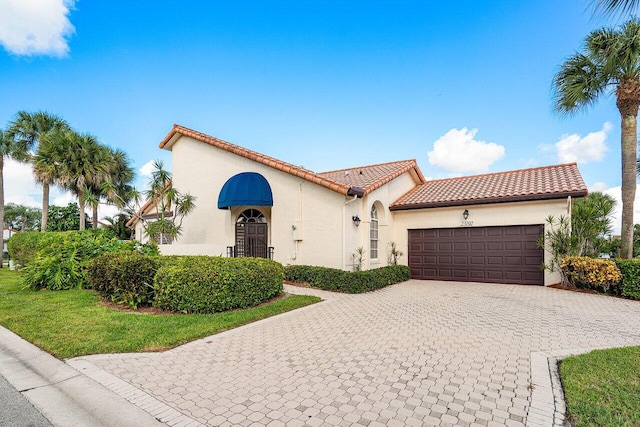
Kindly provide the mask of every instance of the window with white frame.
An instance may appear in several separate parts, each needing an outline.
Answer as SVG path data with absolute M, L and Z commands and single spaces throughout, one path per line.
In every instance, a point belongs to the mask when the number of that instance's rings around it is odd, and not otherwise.
M 374 204 L 371 209 L 370 222 L 370 257 L 373 261 L 378 259 L 379 228 L 379 223 L 377 207 Z

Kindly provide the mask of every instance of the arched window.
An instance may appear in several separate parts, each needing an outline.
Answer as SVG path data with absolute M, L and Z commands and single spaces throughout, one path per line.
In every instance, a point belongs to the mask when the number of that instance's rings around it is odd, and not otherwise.
M 378 259 L 379 228 L 379 223 L 377 207 L 374 204 L 371 209 L 370 220 L 370 257 L 373 261 Z
M 247 209 L 238 216 L 237 223 L 266 223 L 266 218 L 260 211 L 256 209 Z

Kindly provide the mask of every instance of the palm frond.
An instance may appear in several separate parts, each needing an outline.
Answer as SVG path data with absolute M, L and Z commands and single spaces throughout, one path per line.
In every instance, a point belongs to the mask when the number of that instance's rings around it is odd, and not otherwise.
M 554 109 L 561 114 L 572 114 L 583 108 L 593 105 L 606 90 L 608 86 L 609 82 L 608 76 L 602 74 L 599 65 L 590 58 L 583 54 L 575 54 L 562 64 L 560 71 L 556 74 L 553 81 L 554 93 Z

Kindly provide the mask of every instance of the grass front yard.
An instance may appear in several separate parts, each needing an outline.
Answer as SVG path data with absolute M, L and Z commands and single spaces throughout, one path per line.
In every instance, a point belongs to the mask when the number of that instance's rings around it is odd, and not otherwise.
M 591 426 L 640 426 L 640 347 L 629 347 L 604 350 L 597 350 L 587 354 L 570 357 L 563 360 L 560 365 L 560 372 L 569 414 L 576 427 Z
M 0 268 L 0 324 L 48 352 L 61 359 L 90 354 L 151 351 L 158 351 L 175 347 L 185 343 L 320 301 L 318 297 L 294 295 L 252 308 L 222 313 L 202 315 L 170 314 L 146 314 L 122 311 L 104 306 L 95 292 L 79 289 L 60 291 L 31 291 L 21 282 L 20 273 Z

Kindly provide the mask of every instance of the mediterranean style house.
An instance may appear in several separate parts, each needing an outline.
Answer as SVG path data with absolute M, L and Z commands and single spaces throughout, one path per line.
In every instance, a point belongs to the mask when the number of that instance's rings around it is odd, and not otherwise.
M 559 283 L 559 276 L 540 267 L 551 256 L 536 243 L 545 230 L 547 216 L 570 216 L 573 198 L 587 196 L 587 188 L 575 163 L 448 179 L 426 180 L 414 159 L 316 173 L 179 125 L 175 125 L 159 146 L 172 152 L 173 182 L 178 190 L 196 196 L 196 209 L 184 219 L 181 237 L 170 245 L 161 245 L 162 254 L 189 254 L 268 257 L 287 265 L 317 265 L 347 270 L 352 268 L 356 251 L 364 250 L 363 268 L 368 269 L 389 265 L 391 242 L 402 253 L 397 262 L 410 266 L 412 278 L 425 279 L 539 285 Z M 133 219 L 137 240 L 145 240 L 142 224 Z M 146 204 L 140 212 L 147 217 L 154 214 Z

